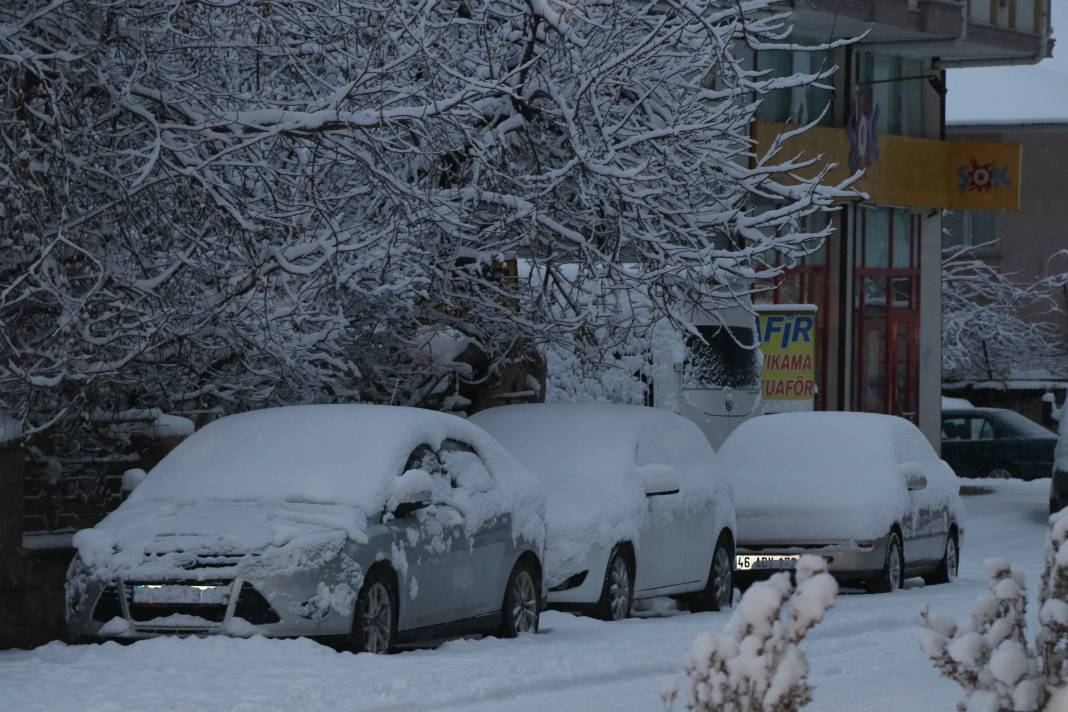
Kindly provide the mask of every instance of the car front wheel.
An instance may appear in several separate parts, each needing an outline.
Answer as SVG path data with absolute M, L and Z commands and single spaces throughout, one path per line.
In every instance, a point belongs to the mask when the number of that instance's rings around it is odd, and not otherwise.
M 502 611 L 501 630 L 501 637 L 513 638 L 522 633 L 537 633 L 540 619 L 540 607 L 539 603 L 540 581 L 534 565 L 527 561 L 520 561 L 515 566 L 508 579 Z
M 733 570 L 733 551 L 726 539 L 721 537 L 716 546 L 713 556 L 707 581 L 703 590 L 686 598 L 685 602 L 691 612 L 722 611 L 732 606 L 734 585 Z
M 944 556 L 941 562 L 933 575 L 925 578 L 925 582 L 933 584 L 942 584 L 950 582 L 957 577 L 959 568 L 959 546 L 956 533 L 951 532 L 946 541 Z
M 607 566 L 601 597 L 595 608 L 596 617 L 610 621 L 622 620 L 630 616 L 633 593 L 633 584 L 630 565 L 626 555 L 622 548 L 617 547 L 612 553 Z
M 900 537 L 896 531 L 889 533 L 887 543 L 887 551 L 883 569 L 875 579 L 869 581 L 867 589 L 871 593 L 888 593 L 898 590 L 902 585 L 904 578 L 904 561 Z
M 367 652 L 377 654 L 388 654 L 395 643 L 397 618 L 396 597 L 392 580 L 385 572 L 377 571 L 369 574 L 357 598 L 354 614 L 351 637 L 353 652 Z

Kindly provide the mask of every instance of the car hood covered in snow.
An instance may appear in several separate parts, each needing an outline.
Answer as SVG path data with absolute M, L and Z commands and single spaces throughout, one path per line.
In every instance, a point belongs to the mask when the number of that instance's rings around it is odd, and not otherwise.
M 945 507 L 960 522 L 963 517 L 957 478 L 913 425 L 899 418 L 875 414 L 818 412 L 764 416 L 747 421 L 731 434 L 719 452 L 720 462 L 733 484 L 740 542 L 782 542 L 815 543 L 827 541 L 872 540 L 884 535 L 921 498 L 934 507 Z M 929 482 L 926 491 L 910 499 L 903 474 L 915 464 L 920 465 Z
M 344 505 L 246 501 L 242 502 L 126 503 L 95 527 L 78 533 L 75 542 L 81 561 L 102 579 L 115 577 L 154 579 L 176 577 L 202 579 L 253 573 L 260 575 L 282 574 L 310 566 L 336 554 L 346 540 L 366 543 L 366 515 L 356 507 Z

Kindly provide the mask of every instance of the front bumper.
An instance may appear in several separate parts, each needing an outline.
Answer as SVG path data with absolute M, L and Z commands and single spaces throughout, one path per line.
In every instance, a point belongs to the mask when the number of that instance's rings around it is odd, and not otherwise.
M 257 635 L 272 637 L 334 637 L 348 635 L 351 630 L 352 613 L 355 596 L 320 585 L 309 576 L 307 582 L 288 577 L 282 582 L 268 579 L 253 581 L 240 577 L 208 581 L 90 581 L 73 595 L 68 590 L 67 625 L 70 639 L 81 641 L 108 640 L 135 640 L 168 635 L 228 635 L 238 637 Z M 213 589 L 210 601 L 159 602 L 145 603 L 136 592 L 137 587 L 152 587 L 169 586 L 194 592 L 208 588 Z
M 881 571 L 885 563 L 887 541 L 885 537 L 871 542 L 839 541 L 816 542 L 801 544 L 790 542 L 740 542 L 736 552 L 737 556 L 757 556 L 775 554 L 791 554 L 820 556 L 827 564 L 828 571 L 838 579 L 845 581 L 867 580 Z M 743 584 L 768 577 L 777 572 L 790 570 L 785 568 L 735 570 L 735 578 Z

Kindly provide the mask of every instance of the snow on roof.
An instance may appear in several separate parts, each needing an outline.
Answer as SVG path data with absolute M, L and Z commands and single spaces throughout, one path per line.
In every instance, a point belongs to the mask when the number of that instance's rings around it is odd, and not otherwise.
M 1021 66 L 955 69 L 947 73 L 946 121 L 949 126 L 984 126 L 1068 124 L 1068 47 L 1063 47 L 1058 43 L 1054 48 L 1054 56 L 1034 66 Z M 1052 0 L 1052 24 L 1056 30 L 1064 23 L 1068 28 L 1068 0 Z
M 449 437 L 471 444 L 494 467 L 493 459 L 506 459 L 501 469 L 514 470 L 514 464 L 484 432 L 461 418 L 433 411 L 395 406 L 351 405 L 311 405 L 265 409 L 222 418 L 197 431 L 162 459 L 130 497 L 130 501 L 199 499 L 217 501 L 256 500 L 352 504 L 374 512 L 385 500 L 389 475 L 400 475 L 409 455 L 419 445 L 428 444 L 436 449 Z
M 950 409 L 969 409 L 974 407 L 972 403 L 967 399 L 954 397 L 942 396 L 941 401 L 941 407 L 943 410 Z

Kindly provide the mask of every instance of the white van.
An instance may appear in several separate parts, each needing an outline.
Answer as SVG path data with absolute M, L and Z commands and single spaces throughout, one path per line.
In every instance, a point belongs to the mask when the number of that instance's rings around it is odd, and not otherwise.
M 760 356 L 756 318 L 747 300 L 736 305 L 715 311 L 697 308 L 690 319 L 704 340 L 691 336 L 687 338 L 685 360 L 669 369 L 661 368 L 655 383 L 654 406 L 672 408 L 698 425 L 714 448 L 718 449 L 732 430 L 746 420 L 763 412 L 760 373 Z

